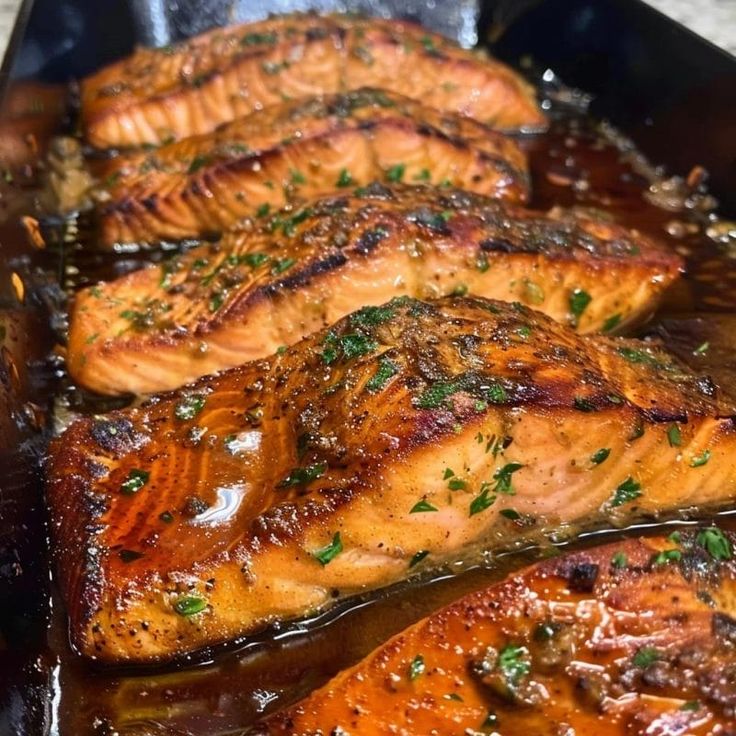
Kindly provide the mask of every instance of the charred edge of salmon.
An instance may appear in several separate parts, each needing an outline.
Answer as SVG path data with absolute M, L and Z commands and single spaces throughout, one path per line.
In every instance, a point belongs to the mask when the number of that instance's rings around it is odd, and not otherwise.
M 253 172 L 268 166 L 268 162 L 283 155 L 282 151 L 293 146 L 283 144 L 269 150 L 218 161 L 212 165 L 203 167 L 202 171 L 183 178 L 187 183 L 161 198 L 156 192 L 142 198 L 131 193 L 102 206 L 99 212 L 101 218 L 120 218 L 124 223 L 135 222 L 138 214 L 157 213 L 161 201 L 200 195 L 213 187 L 217 175 L 226 172 Z M 417 134 L 421 138 L 434 138 L 447 143 L 455 149 L 466 151 L 474 147 L 470 140 L 450 135 L 435 127 L 419 121 L 398 118 L 381 120 L 377 122 L 365 121 L 353 129 L 331 129 L 311 138 L 294 140 L 293 147 L 298 149 L 304 145 L 342 135 L 361 135 L 380 127 L 405 131 Z M 476 154 L 482 163 L 489 164 L 511 180 L 511 186 L 504 187 L 503 196 L 517 202 L 525 202 L 529 197 L 530 178 L 527 170 L 518 168 L 500 156 L 494 156 L 484 151 L 475 149 Z M 135 184 L 133 189 L 146 187 L 144 182 Z
M 96 542 L 86 545 L 85 560 L 74 559 L 65 546 L 77 540 L 95 539 L 100 532 L 99 519 L 107 511 L 103 500 L 91 493 L 96 479 L 104 468 L 93 459 L 95 452 L 119 459 L 142 446 L 145 437 L 135 428 L 135 420 L 148 410 L 165 417 L 179 398 L 198 393 L 205 394 L 233 381 L 236 392 L 257 374 L 267 375 L 280 366 L 278 356 L 197 381 L 186 388 L 154 398 L 139 409 L 115 412 L 102 419 L 80 419 L 52 444 L 49 493 L 58 543 L 63 552 L 59 561 L 68 594 L 80 592 L 69 600 L 79 637 L 82 626 L 94 617 L 104 588 L 104 571 L 100 560 L 109 552 Z M 525 325 L 531 327 L 531 339 L 544 351 L 546 330 L 564 334 L 571 344 L 555 346 L 555 360 L 572 365 L 593 381 L 591 357 L 586 357 L 585 343 L 595 351 L 615 353 L 615 345 L 643 349 L 644 343 L 596 338 L 579 338 L 543 315 L 521 306 L 473 298 L 452 298 L 430 303 L 409 299 L 398 299 L 387 305 L 414 330 L 416 320 L 429 320 L 437 324 L 450 323 L 470 329 L 481 318 L 501 324 L 510 332 Z M 577 411 L 596 412 L 600 418 L 607 411 L 630 416 L 630 426 L 635 426 L 637 416 L 656 423 L 675 421 L 684 414 L 681 408 L 674 413 L 637 406 L 624 398 L 610 379 L 590 385 L 584 395 L 574 379 L 548 381 L 540 388 L 522 382 L 490 408 L 508 410 L 518 406 L 534 406 L 544 411 L 553 407 L 574 416 Z M 263 512 L 251 522 L 244 548 L 245 552 L 281 544 L 302 534 L 310 525 L 349 502 L 368 482 L 361 477 L 329 488 L 330 493 L 321 493 L 319 505 L 307 499 L 296 507 L 285 500 Z M 405 442 L 390 458 L 392 462 L 455 433 L 458 426 L 469 425 L 480 416 L 471 398 L 482 376 L 468 374 L 455 393 L 469 397 L 452 408 L 413 408 L 406 420 L 415 424 Z M 634 363 L 640 379 L 656 395 L 655 378 L 665 383 L 659 390 L 675 392 L 681 401 L 688 395 L 685 417 L 717 416 L 717 404 L 710 386 L 705 391 L 694 373 L 689 373 L 668 356 L 648 349 L 649 360 Z M 327 331 L 302 342 L 304 361 L 280 374 L 287 381 L 290 370 L 310 372 L 322 364 L 321 348 Z M 420 361 L 413 369 L 421 387 L 457 381 L 459 376 L 433 372 L 424 376 Z M 392 381 L 381 398 L 388 403 L 396 395 L 411 396 L 406 386 Z M 355 329 L 349 316 L 333 327 L 329 334 L 340 335 Z M 378 362 L 375 356 L 359 366 L 366 373 Z M 411 351 L 414 339 L 409 332 L 404 350 Z M 721 431 L 734 433 L 733 420 Z M 376 473 L 381 463 L 378 459 L 371 471 Z M 366 332 L 377 339 L 379 334 L 373 329 Z M 668 378 L 677 370 L 677 380 Z
M 719 727 L 736 727 L 732 710 L 733 688 L 718 672 L 736 637 L 736 612 L 732 605 L 736 583 L 736 535 L 711 528 L 679 530 L 676 536 L 632 539 L 572 553 L 525 568 L 494 585 L 465 596 L 397 634 L 354 665 L 299 702 L 257 724 L 249 733 L 259 736 L 282 734 L 304 736 L 304 728 L 337 733 L 341 728 L 360 729 L 359 719 L 381 708 L 381 716 L 398 728 L 409 723 L 410 704 L 449 698 L 426 673 L 462 677 L 455 683 L 463 694 L 479 686 L 480 702 L 473 704 L 471 715 L 460 711 L 453 723 L 458 729 L 481 722 L 490 712 L 501 727 L 507 719 L 549 725 L 556 699 L 543 700 L 527 709 L 499 688 L 484 688 L 473 666 L 490 640 L 471 641 L 471 634 L 479 624 L 487 624 L 496 657 L 504 640 L 520 648 L 515 653 L 523 658 L 532 653 L 529 669 L 519 679 L 539 677 L 545 683 L 552 677 L 568 680 L 571 697 L 565 712 L 567 725 L 577 730 L 580 713 L 596 714 L 606 734 L 629 733 L 626 714 L 620 722 L 598 705 L 560 657 L 556 669 L 537 661 L 533 654 L 554 638 L 566 624 L 555 620 L 544 604 L 557 599 L 547 586 L 557 581 L 564 586 L 558 594 L 572 605 L 594 601 L 613 613 L 642 614 L 642 595 L 653 617 L 638 618 L 638 628 L 628 640 L 625 634 L 614 631 L 603 644 L 591 640 L 595 630 L 576 634 L 576 658 L 608 673 L 607 686 L 617 688 L 618 695 L 639 694 L 628 714 L 632 721 L 645 714 L 647 703 L 641 696 L 663 697 L 670 701 L 670 712 L 684 714 L 704 708 L 712 712 L 707 733 L 720 732 Z M 461 621 L 469 641 L 450 641 L 455 647 L 443 647 L 451 621 Z M 603 656 L 612 647 L 623 656 L 615 664 L 596 658 L 596 647 Z M 415 683 L 401 692 L 399 681 L 407 676 Z M 386 688 L 387 673 L 393 672 L 395 687 Z M 418 668 L 410 667 L 420 653 L 424 653 Z M 458 693 L 454 697 L 465 710 L 464 699 Z M 515 610 L 526 612 L 513 621 Z M 363 702 L 369 711 L 353 706 Z M 576 616 L 571 625 L 583 623 Z M 651 724 L 639 720 L 642 729 Z

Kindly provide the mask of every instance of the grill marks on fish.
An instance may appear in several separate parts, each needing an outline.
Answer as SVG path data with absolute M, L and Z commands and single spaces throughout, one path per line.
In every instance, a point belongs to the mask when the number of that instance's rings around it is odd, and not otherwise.
M 375 184 L 248 221 L 246 230 L 231 232 L 216 244 L 200 246 L 163 263 L 78 292 L 72 311 L 67 365 L 76 382 L 107 395 L 172 389 L 200 376 L 273 353 L 364 305 L 378 305 L 398 295 L 426 298 L 465 292 L 528 304 L 584 333 L 632 324 L 652 312 L 663 290 L 678 276 L 680 260 L 648 240 L 609 223 L 561 216 L 554 218 L 500 205 L 486 198 L 455 190 Z
M 374 180 L 420 182 L 454 186 L 516 202 L 524 201 L 528 193 L 527 161 L 515 142 L 470 119 L 437 111 L 405 97 L 374 89 L 363 89 L 348 93 L 284 103 L 254 113 L 208 134 L 165 146 L 150 153 L 115 158 L 104 180 L 106 201 L 99 209 L 102 244 L 107 245 L 174 240 L 220 231 L 266 208 L 278 209 L 289 203 L 353 185 L 365 185 Z
M 582 336 L 519 304 L 457 297 L 425 302 L 406 298 L 358 311 L 281 353 L 205 379 L 133 409 L 78 421 L 52 446 L 48 472 L 55 555 L 70 616 L 72 641 L 84 655 L 111 662 L 160 661 L 330 607 L 341 598 L 395 583 L 416 573 L 419 553 L 423 571 L 472 555 L 480 548 L 496 549 L 573 525 L 582 529 L 669 514 L 686 507 L 724 507 L 736 498 L 736 442 L 731 407 L 723 406 L 718 391 L 649 342 Z M 109 441 L 120 426 L 126 428 L 121 443 Z M 672 444 L 672 425 L 678 425 L 677 444 Z
M 471 117 L 503 130 L 531 130 L 544 128 L 546 120 L 534 100 L 534 90 L 509 68 L 499 62 L 458 47 L 455 43 L 408 22 L 334 15 L 298 15 L 275 16 L 264 21 L 211 31 L 174 46 L 157 49 L 139 49 L 131 56 L 106 67 L 84 80 L 81 86 L 82 118 L 87 138 L 95 146 L 104 148 L 156 144 L 212 131 L 221 124 L 273 104 L 309 95 L 340 92 L 364 86 L 380 87 L 421 100 L 428 106 Z
M 299 703 L 252 729 L 258 736 L 332 734 L 385 735 L 399 733 L 447 735 L 498 732 L 510 736 L 526 734 L 597 733 L 603 736 L 684 733 L 702 736 L 736 730 L 736 670 L 733 632 L 736 628 L 736 564 L 732 555 L 736 537 L 713 528 L 680 532 L 675 539 L 662 537 L 625 541 L 547 561 L 521 571 L 497 585 L 465 597 L 405 630 Z M 590 585 L 581 590 L 570 579 L 596 570 Z

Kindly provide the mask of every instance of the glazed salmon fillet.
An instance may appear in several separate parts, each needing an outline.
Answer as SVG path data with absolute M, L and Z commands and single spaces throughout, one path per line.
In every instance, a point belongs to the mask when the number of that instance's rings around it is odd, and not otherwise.
M 534 90 L 506 65 L 461 48 L 449 40 L 408 22 L 355 16 L 295 14 L 223 29 L 219 28 L 176 45 L 157 49 L 140 48 L 127 58 L 106 67 L 81 82 L 82 124 L 91 145 L 103 148 L 158 144 L 211 131 L 221 124 L 281 101 L 316 94 L 342 92 L 364 86 L 380 87 L 415 98 L 436 109 L 469 116 L 506 131 L 539 130 L 547 123 L 535 100 Z
M 429 303 L 404 297 L 376 307 L 365 307 L 281 353 L 199 381 L 130 409 L 76 421 L 50 448 L 47 491 L 59 579 L 69 613 L 71 639 L 81 654 L 107 662 L 158 662 L 329 608 L 341 599 L 385 587 L 413 575 L 418 554 L 425 570 L 555 533 L 667 516 L 678 511 L 721 508 L 736 500 L 736 434 L 733 413 L 709 378 L 692 373 L 650 342 L 578 334 L 521 304 L 454 296 Z
M 220 231 L 266 208 L 279 208 L 291 202 L 378 179 L 451 185 L 515 202 L 525 201 L 529 190 L 526 159 L 516 143 L 473 120 L 448 113 L 440 113 L 406 97 L 366 88 L 349 93 L 287 102 L 250 115 L 211 133 L 168 145 L 149 153 L 122 157 L 113 163 L 103 183 L 103 196 L 110 199 L 99 207 L 100 235 L 103 246 L 191 238 Z
M 736 732 L 736 657 L 736 567 L 733 556 L 735 537 L 711 527 L 678 533 L 678 537 L 630 540 L 549 560 L 516 574 L 497 585 L 467 596 L 407 629 L 300 703 L 247 732 L 256 736 L 315 736 L 326 734 L 449 736 L 498 733 L 507 736 L 558 736 L 562 734 L 597 734 L 604 736 L 688 735 L 711 736 Z
M 194 378 L 271 354 L 364 305 L 378 305 L 395 296 L 433 297 L 468 291 L 483 296 L 526 303 L 583 332 L 609 330 L 637 322 L 653 310 L 663 290 L 678 276 L 681 261 L 645 238 L 608 223 L 564 216 L 552 217 L 499 205 L 488 199 L 456 190 L 376 185 L 324 198 L 305 206 L 255 219 L 246 230 L 229 233 L 217 244 L 200 246 L 163 263 L 78 292 L 71 311 L 67 364 L 73 379 L 88 388 L 104 394 L 144 393 L 175 388 Z

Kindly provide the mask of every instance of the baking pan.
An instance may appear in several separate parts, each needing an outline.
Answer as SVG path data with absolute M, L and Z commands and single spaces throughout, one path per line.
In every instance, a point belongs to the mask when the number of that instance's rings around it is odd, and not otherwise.
M 384 632 L 372 626 L 371 607 L 367 601 L 338 640 L 316 621 L 314 634 L 328 656 L 306 668 L 298 631 L 284 631 L 279 639 L 213 665 L 178 673 L 97 673 L 69 652 L 63 619 L 50 585 L 40 467 L 44 446 L 54 424 L 49 412 L 61 368 L 52 354 L 57 327 L 49 322 L 62 299 L 63 259 L 35 248 L 27 230 L 19 225 L 18 216 L 32 206 L 36 171 L 24 166 L 24 151 L 30 164 L 48 132 L 19 109 L 14 91 L 22 80 L 60 86 L 131 50 L 136 43 L 165 43 L 229 20 L 254 18 L 268 11 L 339 7 L 412 17 L 471 46 L 477 41 L 539 81 L 546 78 L 548 92 L 554 97 L 560 81 L 591 95 L 590 114 L 610 120 L 656 163 L 683 175 L 699 164 L 710 172 L 709 191 L 720 200 L 723 215 L 736 213 L 736 60 L 637 0 L 564 0 L 442 3 L 426 0 L 344 3 L 279 0 L 269 3 L 142 0 L 99 2 L 90 0 L 24 2 L 2 72 L 4 87 L 0 136 L 20 144 L 3 150 L 3 156 L 20 152 L 4 175 L 17 178 L 22 202 L 0 199 L 0 395 L 0 734 L 117 734 L 114 709 L 135 703 L 138 715 L 127 723 L 121 734 L 208 733 L 211 727 L 196 714 L 204 712 L 245 713 L 250 705 L 235 706 L 243 682 L 259 677 L 258 657 L 278 657 L 284 681 L 297 678 L 304 693 L 333 673 L 341 649 L 342 665 L 379 641 Z M 56 125 L 69 130 L 74 120 L 63 112 L 64 95 L 48 87 Z M 423 588 L 427 611 L 443 600 L 442 580 Z M 402 606 L 400 597 L 392 602 L 396 628 L 411 621 L 416 611 Z M 241 724 L 236 716 L 217 719 L 216 733 L 239 733 Z M 262 684 L 262 708 L 278 695 L 278 681 Z M 101 707 L 85 720 L 92 699 Z M 24 148 L 28 134 L 34 134 L 34 146 Z M 726 301 L 710 308 L 729 311 Z M 250 682 L 249 698 L 259 689 Z M 478 585 L 478 579 L 467 579 L 466 586 Z M 585 95 L 572 95 L 578 106 Z

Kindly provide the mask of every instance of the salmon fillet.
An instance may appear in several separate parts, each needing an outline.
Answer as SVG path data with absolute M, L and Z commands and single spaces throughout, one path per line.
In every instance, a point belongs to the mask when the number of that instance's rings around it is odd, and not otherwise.
M 82 654 L 108 662 L 159 661 L 252 633 L 266 626 L 327 609 L 342 598 L 384 587 L 413 575 L 419 554 L 424 570 L 548 534 L 661 517 L 682 509 L 721 507 L 736 500 L 736 433 L 731 406 L 723 406 L 716 386 L 647 342 L 581 335 L 519 304 L 456 296 L 429 303 L 407 298 L 360 310 L 280 354 L 205 379 L 131 409 L 79 420 L 51 445 L 47 491 L 60 583 L 67 604 L 72 642 Z
M 332 196 L 252 222 L 250 229 L 229 233 L 218 243 L 198 247 L 163 263 L 78 292 L 71 313 L 67 363 L 74 380 L 102 394 L 143 393 L 174 388 L 199 376 L 268 355 L 364 305 L 376 305 L 401 294 L 424 298 L 464 292 L 529 304 L 585 333 L 634 323 L 653 310 L 663 290 L 678 276 L 681 260 L 643 237 L 607 223 L 577 218 L 554 218 L 504 206 L 464 192 L 431 188 L 372 185 L 340 196 Z
M 661 538 L 630 540 L 564 556 L 523 570 L 500 584 L 465 597 L 406 630 L 298 704 L 248 732 L 260 736 L 314 736 L 325 734 L 440 736 L 499 733 L 505 736 L 558 736 L 562 734 L 597 734 L 601 736 L 708 735 L 736 733 L 736 565 L 733 558 L 734 536 L 712 527 L 679 532 L 676 540 Z
M 157 144 L 214 130 L 218 125 L 284 100 L 316 94 L 340 92 L 364 86 L 380 87 L 421 100 L 428 106 L 472 117 L 505 131 L 536 130 L 545 127 L 545 118 L 534 100 L 534 89 L 503 63 L 463 49 L 450 40 L 405 21 L 337 15 L 296 14 L 269 18 L 263 21 L 211 31 L 176 45 L 155 49 L 139 48 L 129 57 L 100 70 L 81 83 L 81 109 L 83 126 L 90 144 L 101 148 Z
M 519 203 L 527 198 L 529 184 L 526 159 L 516 143 L 473 120 L 448 113 L 441 113 L 401 95 L 366 88 L 349 93 L 283 103 L 254 113 L 214 132 L 169 145 L 150 153 L 124 157 L 114 163 L 106 179 L 108 201 L 99 209 L 100 235 L 104 245 L 183 239 L 220 231 L 266 208 L 280 208 L 290 202 L 378 179 L 451 185 Z

